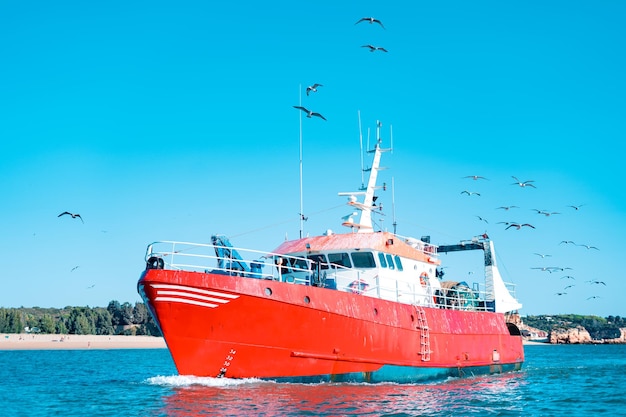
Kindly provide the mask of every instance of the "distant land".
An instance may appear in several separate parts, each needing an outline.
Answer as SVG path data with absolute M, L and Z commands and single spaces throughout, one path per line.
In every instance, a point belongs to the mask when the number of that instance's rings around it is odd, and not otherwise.
M 0 308 L 0 333 L 64 334 L 75 335 L 118 335 L 141 336 L 161 336 L 160 331 L 148 311 L 144 303 L 140 302 L 133 304 L 127 302 L 123 303 L 114 300 L 106 307 L 87 307 L 42 308 L 40 307 Z
M 609 316 L 605 318 L 589 315 L 565 314 L 567 315 L 550 315 L 526 316 L 521 318 L 520 329 L 525 340 L 535 340 L 555 344 L 590 344 L 613 343 L 626 343 L 626 319 L 619 316 Z
M 129 303 L 122 303 L 112 300 L 107 307 L 90 307 L 86 306 L 57 308 L 26 307 L 12 308 L 0 308 L 0 333 L 15 334 L 27 333 L 38 334 L 84 335 L 162 336 L 143 302 Z M 598 343 L 626 343 L 626 319 L 619 316 L 602 317 L 590 315 L 563 314 L 565 315 L 548 315 L 522 316 L 518 324 L 525 340 L 557 344 Z

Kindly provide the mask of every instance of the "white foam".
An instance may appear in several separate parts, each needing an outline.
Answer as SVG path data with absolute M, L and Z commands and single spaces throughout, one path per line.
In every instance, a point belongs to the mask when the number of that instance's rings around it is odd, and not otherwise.
M 196 386 L 219 387 L 235 386 L 253 383 L 266 382 L 259 379 L 253 378 L 236 379 L 226 378 L 205 377 L 201 377 L 182 375 L 174 375 L 170 376 L 159 376 L 148 378 L 145 382 L 152 385 L 175 387 Z

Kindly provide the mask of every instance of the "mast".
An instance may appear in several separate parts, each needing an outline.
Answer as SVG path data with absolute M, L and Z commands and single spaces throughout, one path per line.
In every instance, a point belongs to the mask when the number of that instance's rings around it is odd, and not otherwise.
M 353 221 L 352 216 L 358 214 L 356 212 L 351 215 L 345 217 L 345 221 L 343 225 L 357 230 L 358 233 L 368 233 L 373 231 L 372 218 L 372 212 L 375 208 L 374 203 L 374 193 L 376 189 L 381 188 L 386 189 L 386 185 L 378 186 L 376 184 L 378 172 L 380 169 L 380 160 L 382 153 L 391 150 L 381 148 L 380 128 L 383 124 L 377 120 L 376 143 L 374 150 L 367 151 L 374 154 L 374 156 L 371 168 L 362 171 L 370 171 L 368 183 L 366 187 L 356 192 L 341 192 L 337 194 L 341 196 L 349 196 L 349 200 L 348 204 L 362 213 L 357 224 Z M 359 202 L 357 196 L 363 196 L 363 201 Z
M 361 124 L 360 109 L 358 112 L 359 135 L 360 151 L 361 173 L 361 188 L 364 188 L 364 162 L 363 145 L 363 141 L 362 128 Z
M 300 199 L 300 213 L 299 211 L 300 219 L 300 228 L 299 237 L 302 238 L 303 236 L 304 217 L 303 204 L 303 170 L 302 131 L 302 112 L 299 112 L 299 177 Z M 299 84 L 299 106 L 302 106 L 302 91 L 301 84 Z

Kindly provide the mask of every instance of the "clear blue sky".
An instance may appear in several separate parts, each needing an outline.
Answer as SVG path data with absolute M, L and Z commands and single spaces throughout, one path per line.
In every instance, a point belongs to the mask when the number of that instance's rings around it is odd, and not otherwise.
M 429 236 L 435 244 L 455 243 L 487 231 L 495 242 L 504 279 L 516 283 L 523 314 L 570 313 L 626 316 L 622 242 L 626 231 L 625 188 L 621 177 L 626 133 L 625 3 L 621 1 L 431 2 L 321 1 L 313 3 L 289 1 L 273 2 L 138 1 L 124 2 L 0 2 L 0 219 L 0 307 L 106 306 L 110 300 L 134 302 L 146 246 L 155 239 L 207 242 L 214 233 L 229 235 L 234 245 L 268 250 L 299 234 L 299 111 L 291 107 L 299 102 L 329 119 L 303 118 L 303 166 L 305 233 L 318 234 L 329 228 L 341 232 L 341 217 L 350 212 L 336 192 L 355 190 L 361 184 L 358 117 L 360 110 L 364 136 L 381 119 L 387 145 L 392 125 L 394 154 L 384 154 L 382 180 L 395 183 L 395 217 L 400 235 Z M 474 254 L 476 265 L 464 266 L 451 255 L 442 256 L 448 279 L 470 279 L 481 270 L 482 256 Z M 392 192 L 379 193 L 387 215 L 382 227 L 393 228 Z M 507 230 L 499 221 L 532 223 L 536 229 Z M 514 186 L 512 176 L 535 181 L 536 189 Z M 355 21 L 367 16 L 379 17 L 385 28 Z M 549 274 L 532 267 L 564 266 L 573 269 Z M 314 82 L 324 86 L 307 98 L 303 89 Z M 81 214 L 85 222 L 57 215 L 65 210 Z M 368 52 L 365 43 L 385 47 L 389 52 Z M 563 240 L 597 246 L 600 250 L 559 243 Z M 532 209 L 560 212 L 547 218 Z M 470 181 L 466 175 L 482 175 L 489 180 Z M 508 213 L 496 207 L 518 205 Z M 479 192 L 480 196 L 460 194 L 464 190 Z M 607 286 L 584 282 L 601 279 Z M 573 283 L 565 295 L 554 295 Z M 543 259 L 534 252 L 553 255 Z

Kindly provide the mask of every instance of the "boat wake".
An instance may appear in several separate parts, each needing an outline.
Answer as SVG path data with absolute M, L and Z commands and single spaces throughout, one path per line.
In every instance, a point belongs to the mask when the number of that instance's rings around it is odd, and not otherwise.
M 181 375 L 174 375 L 170 376 L 162 376 L 150 377 L 145 382 L 146 384 L 170 387 L 190 387 L 194 386 L 213 387 L 223 387 L 238 386 L 255 383 L 266 382 L 255 378 L 236 379 L 207 377 L 201 377 Z

